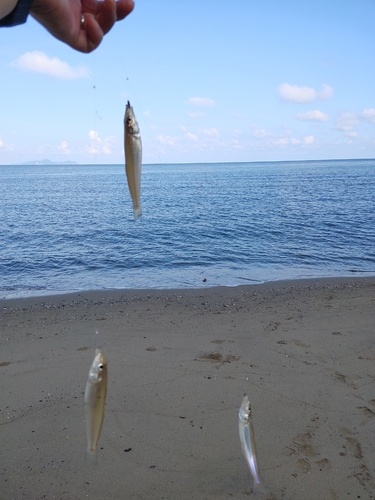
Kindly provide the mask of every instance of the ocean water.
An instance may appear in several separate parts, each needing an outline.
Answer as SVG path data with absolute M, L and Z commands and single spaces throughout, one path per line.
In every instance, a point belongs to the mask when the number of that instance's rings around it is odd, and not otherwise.
M 0 298 L 5 298 L 80 290 L 114 288 L 166 288 L 203 287 L 219 285 L 229 286 L 285 279 L 321 277 L 375 275 L 375 160 L 342 160 L 291 162 L 143 165 L 141 199 L 144 217 L 134 222 L 123 165 L 70 165 L 0 166 L 1 191 L 0 212 Z

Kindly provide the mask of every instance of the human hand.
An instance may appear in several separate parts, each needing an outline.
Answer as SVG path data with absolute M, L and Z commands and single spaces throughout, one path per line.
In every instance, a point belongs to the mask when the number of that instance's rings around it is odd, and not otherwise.
M 134 9 L 134 4 L 133 0 L 60 0 L 34 0 L 31 7 L 30 14 L 54 36 L 78 51 L 88 53 L 96 49 L 101 42 L 104 35 L 110 31 L 116 21 L 124 19 Z

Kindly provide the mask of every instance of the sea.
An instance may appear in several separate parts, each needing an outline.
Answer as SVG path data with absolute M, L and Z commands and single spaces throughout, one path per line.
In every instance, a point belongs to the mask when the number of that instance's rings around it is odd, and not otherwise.
M 99 289 L 167 289 L 241 285 L 303 278 L 365 276 L 375 276 L 375 159 L 349 160 L 228 163 L 163 164 L 143 165 L 141 197 L 143 216 L 135 222 L 123 165 L 80 165 L 76 164 L 52 165 L 0 165 L 0 299 Z

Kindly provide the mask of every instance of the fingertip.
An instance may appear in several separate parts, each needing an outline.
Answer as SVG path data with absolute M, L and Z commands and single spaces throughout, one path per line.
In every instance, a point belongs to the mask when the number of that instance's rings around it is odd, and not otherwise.
M 117 19 L 116 8 L 117 10 L 117 2 L 114 0 L 106 0 L 100 3 L 102 3 L 100 10 L 96 16 L 96 20 L 100 27 L 104 35 L 110 31 L 114 25 Z
M 117 1 L 116 2 L 116 10 L 117 20 L 121 20 L 123 19 L 133 11 L 135 4 L 133 0 L 119 0 Z

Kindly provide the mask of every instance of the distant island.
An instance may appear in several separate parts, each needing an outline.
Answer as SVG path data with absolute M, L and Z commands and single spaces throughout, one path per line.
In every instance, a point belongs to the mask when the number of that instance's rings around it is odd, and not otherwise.
M 67 164 L 77 164 L 77 162 L 73 161 L 67 161 L 57 162 L 46 159 L 42 159 L 44 160 L 37 160 L 29 161 L 21 163 L 21 165 L 50 165 L 54 164 L 58 165 Z

